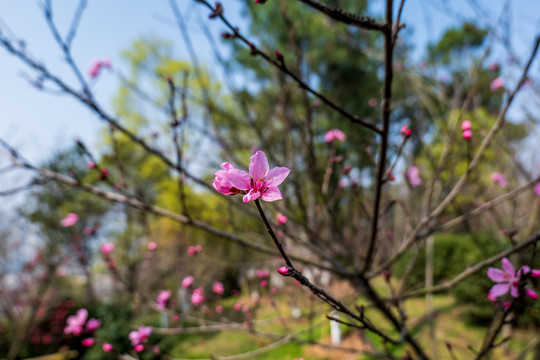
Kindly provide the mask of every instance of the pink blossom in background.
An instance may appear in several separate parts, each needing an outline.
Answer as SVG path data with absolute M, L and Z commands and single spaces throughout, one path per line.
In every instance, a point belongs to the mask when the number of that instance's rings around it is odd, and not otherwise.
M 97 59 L 92 59 L 90 66 L 88 69 L 88 75 L 92 78 L 94 78 L 98 76 L 102 65 L 101 63 L 102 62 Z
M 266 280 L 261 280 L 260 282 L 260 286 L 264 288 L 267 287 L 268 283 Z
M 219 314 L 223 312 L 223 306 L 219 305 L 217 305 L 215 310 L 217 311 L 215 312 Z
M 288 219 L 286 216 L 279 212 L 276 215 L 276 221 L 278 225 L 283 225 L 287 223 Z
M 155 242 L 152 242 L 148 243 L 148 249 L 151 251 L 153 251 L 157 249 L 157 244 Z
M 497 283 L 490 289 L 488 297 L 496 298 L 505 294 L 510 290 L 511 297 L 517 298 L 519 295 L 519 287 L 518 287 L 520 280 L 521 270 L 517 275 L 513 266 L 507 258 L 502 258 L 502 270 L 497 268 L 489 267 L 487 274 L 489 278 L 493 281 Z
M 195 290 L 194 288 L 191 298 L 191 302 L 194 306 L 198 306 L 199 305 L 204 301 L 204 297 L 203 288 L 196 288 Z
M 100 250 L 103 255 L 107 255 L 113 252 L 115 248 L 114 244 L 109 242 L 108 243 L 102 244 L 100 248 Z
M 342 142 L 346 140 L 346 136 L 341 130 L 337 129 L 332 129 L 325 133 L 324 140 L 325 142 L 329 143 L 337 140 Z
M 89 319 L 86 325 L 86 329 L 88 332 L 92 332 L 96 330 L 100 327 L 101 323 L 101 321 L 97 319 L 93 318 Z
M 108 57 L 104 57 L 102 60 L 102 65 L 107 68 L 110 69 L 112 68 L 110 58 Z
M 405 138 L 411 137 L 412 131 L 407 125 L 403 125 L 400 130 L 400 134 Z
M 496 172 L 494 173 L 492 173 L 490 177 L 492 181 L 499 185 L 500 187 L 505 188 L 508 186 L 508 182 L 506 178 L 503 174 Z
M 471 122 L 468 120 L 464 120 L 461 125 L 461 127 L 463 131 L 470 130 L 471 130 L 472 126 Z
M 470 140 L 471 139 L 473 134 L 471 130 L 466 130 L 464 131 L 463 131 L 462 135 L 463 139 L 468 140 Z
M 142 352 L 144 349 L 144 345 L 142 344 L 138 344 L 134 346 L 134 350 L 137 352 Z
M 95 168 L 96 166 L 95 162 L 92 161 L 88 161 L 87 163 L 87 167 L 91 169 Z
M 265 270 L 258 269 L 257 271 L 256 269 L 256 276 L 261 279 L 264 279 L 269 277 L 269 272 Z
M 60 221 L 61 226 L 66 227 L 71 227 L 75 225 L 78 221 L 79 220 L 79 216 L 75 213 L 69 213 Z
M 103 351 L 105 352 L 109 352 L 113 350 L 113 345 L 112 345 L 108 343 L 104 343 L 102 347 Z
M 194 277 L 190 275 L 190 276 L 185 277 L 182 281 L 181 284 L 183 288 L 187 288 L 191 286 L 192 285 L 194 281 Z
M 225 162 L 220 165 L 220 167 L 225 170 L 220 170 L 215 173 L 215 178 L 212 182 L 213 187 L 219 192 L 225 195 L 232 195 L 236 194 L 240 191 L 235 188 L 229 181 L 227 177 L 227 172 L 235 168 L 229 163 Z
M 64 329 L 64 334 L 69 334 L 80 335 L 83 331 L 83 327 L 86 320 L 88 316 L 88 311 L 84 308 L 78 310 L 76 314 L 68 317 L 66 321 L 67 325 Z
M 140 326 L 137 331 L 133 331 L 128 334 L 128 338 L 129 338 L 133 346 L 139 345 L 140 344 L 146 341 L 151 335 L 152 331 L 152 327 L 150 326 Z
M 540 197 L 540 182 L 538 183 L 534 186 L 533 191 L 535 195 Z
M 282 195 L 277 186 L 283 182 L 290 172 L 290 170 L 284 167 L 275 167 L 271 171 L 265 153 L 259 150 L 250 158 L 249 172 L 236 169 L 229 170 L 226 174 L 228 180 L 236 189 L 248 192 L 243 198 L 243 202 L 249 202 L 260 198 L 265 201 L 273 201 L 282 199 Z
M 502 77 L 498 77 L 492 81 L 490 85 L 491 91 L 494 92 L 498 90 L 503 87 L 505 83 L 505 79 Z
M 233 307 L 234 310 L 236 311 L 240 311 L 242 308 L 242 304 L 239 300 Z
M 157 297 L 156 301 L 158 309 L 163 310 L 166 306 L 171 296 L 172 292 L 171 290 L 161 290 Z
M 536 300 L 538 299 L 538 295 L 537 294 L 534 290 L 530 289 L 525 289 L 525 295 L 530 298 L 534 300 Z
M 93 338 L 85 338 L 87 339 L 83 339 L 81 343 L 82 343 L 82 345 L 86 347 L 90 347 L 94 345 L 95 341 Z
M 411 186 L 414 187 L 418 186 L 422 184 L 422 181 L 419 175 L 420 175 L 420 171 L 418 167 L 414 166 L 410 166 L 408 170 L 405 172 L 405 176 L 406 176 Z
M 371 107 L 375 107 L 377 104 L 377 99 L 375 98 L 370 98 L 368 101 L 368 105 Z
M 224 287 L 222 283 L 220 282 L 215 282 L 213 285 L 212 291 L 217 294 L 222 295 L 224 292 Z
M 195 246 L 189 246 L 187 251 L 188 255 L 189 256 L 193 257 L 194 256 L 200 252 L 202 251 L 202 245 L 199 244 Z

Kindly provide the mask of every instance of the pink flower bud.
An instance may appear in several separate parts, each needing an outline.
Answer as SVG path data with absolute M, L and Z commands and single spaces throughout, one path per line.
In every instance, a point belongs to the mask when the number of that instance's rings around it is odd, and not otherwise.
M 187 288 L 191 286 L 192 285 L 194 281 L 194 277 L 190 275 L 191 276 L 188 276 L 183 279 L 181 284 L 183 288 Z
M 157 246 L 158 245 L 154 242 L 150 242 L 149 244 L 148 242 L 148 248 L 151 252 L 152 251 L 156 250 Z
M 142 352 L 144 349 L 144 345 L 142 344 L 137 344 L 136 346 L 135 344 L 134 350 L 137 352 Z
M 525 289 L 525 295 L 530 298 L 534 300 L 536 300 L 538 299 L 538 295 L 537 294 L 534 290 L 530 289 Z
M 92 338 L 87 338 L 82 340 L 81 344 L 86 347 L 91 347 L 93 344 L 94 346 L 95 340 Z
M 266 280 L 261 280 L 260 282 L 260 286 L 264 288 L 267 287 L 268 283 Z
M 461 127 L 463 131 L 467 130 L 471 130 L 472 126 L 471 122 L 468 120 L 464 120 L 461 125 Z
M 406 138 L 410 137 L 412 133 L 412 131 L 407 125 L 403 125 L 401 128 L 400 132 L 403 137 Z
M 277 270 L 281 275 L 286 276 L 289 274 L 289 270 L 288 267 L 284 266 L 281 267 Z
M 87 167 L 91 169 L 95 168 L 96 166 L 95 162 L 92 161 L 88 161 L 87 163 Z
M 533 277 L 540 277 L 540 270 L 536 269 L 532 269 L 530 275 Z
M 470 140 L 471 139 L 473 134 L 471 130 L 465 130 L 462 135 L 463 139 L 468 140 Z
M 60 223 L 62 227 L 71 227 L 75 225 L 78 221 L 79 220 L 79 216 L 75 213 L 68 213 L 61 221 Z
M 505 83 L 505 79 L 502 77 L 498 77 L 492 81 L 490 85 L 491 91 L 494 92 L 495 92 L 501 88 L 503 88 Z
M 107 343 L 104 343 L 102 347 L 103 351 L 108 352 L 112 351 L 113 350 L 113 346 L 111 344 Z
M 279 212 L 276 215 L 276 221 L 278 224 L 279 225 L 283 225 L 287 223 L 288 219 L 287 217 Z
M 222 295 L 224 292 L 224 287 L 222 283 L 220 282 L 216 282 L 213 284 L 213 288 L 212 291 L 217 294 L 220 295 Z
M 109 242 L 110 243 L 106 243 L 102 245 L 101 245 L 100 249 L 102 254 L 105 255 L 107 255 L 113 252 L 115 248 L 114 244 Z

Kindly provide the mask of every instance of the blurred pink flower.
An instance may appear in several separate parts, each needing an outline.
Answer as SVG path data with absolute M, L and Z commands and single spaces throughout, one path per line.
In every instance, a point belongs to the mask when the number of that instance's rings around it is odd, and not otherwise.
M 157 306 L 159 310 L 163 310 L 166 306 L 171 296 L 172 292 L 171 290 L 161 290 L 156 300 Z
M 498 77 L 492 81 L 490 85 L 491 91 L 494 92 L 498 90 L 503 87 L 505 83 L 505 79 L 502 77 Z
M 103 351 L 108 352 L 112 351 L 113 349 L 113 345 L 112 345 L 108 343 L 104 343 L 102 347 Z
M 95 168 L 96 164 L 94 163 L 96 162 L 90 161 L 87 162 L 87 167 L 91 169 L 94 168 Z
M 66 227 L 71 227 L 75 225 L 78 221 L 79 220 L 79 216 L 75 213 L 69 213 L 60 221 L 61 226 Z
M 102 65 L 101 61 L 98 61 L 100 60 L 93 58 L 95 59 L 92 59 L 90 67 L 88 69 L 88 75 L 92 78 L 94 78 L 98 76 Z
M 400 132 L 403 137 L 406 138 L 410 137 L 412 133 L 412 131 L 407 125 L 403 125 L 401 128 Z
M 101 321 L 97 319 L 93 318 L 89 319 L 86 325 L 86 329 L 88 332 L 92 332 L 96 330 L 100 327 L 101 323 Z
M 540 182 L 535 185 L 533 190 L 534 194 L 540 197 Z
M 150 326 L 139 326 L 138 330 L 130 332 L 128 336 L 133 346 L 139 345 L 140 344 L 146 341 L 150 336 L 152 332 L 152 327 Z
M 463 131 L 470 130 L 471 130 L 472 126 L 471 122 L 468 120 L 464 120 L 461 125 L 461 127 Z
M 138 344 L 134 346 L 134 350 L 137 352 L 142 352 L 144 349 L 144 345 L 142 344 Z
M 213 285 L 212 291 L 217 294 L 222 295 L 224 292 L 224 287 L 222 283 L 220 282 L 215 282 Z
M 194 281 L 194 277 L 190 275 L 190 276 L 185 277 L 182 281 L 181 284 L 183 288 L 187 288 L 191 286 L 192 285 Z
M 157 244 L 155 242 L 151 242 L 147 244 L 149 245 L 147 246 L 150 251 L 153 251 L 157 249 Z
M 108 243 L 102 244 L 100 248 L 101 252 L 103 255 L 107 255 L 113 252 L 115 248 L 114 244 L 109 242 Z
M 406 176 L 411 186 L 414 187 L 418 186 L 422 184 L 422 181 L 419 175 L 420 171 L 418 167 L 414 166 L 410 166 L 408 170 L 405 172 L 405 176 Z
M 282 195 L 277 186 L 281 184 L 291 171 L 284 167 L 275 167 L 271 171 L 265 153 L 259 150 L 251 157 L 251 161 L 249 167 L 249 173 L 238 169 L 230 169 L 226 174 L 228 180 L 234 188 L 247 192 L 243 199 L 244 202 L 249 202 L 260 198 L 265 201 L 273 201 L 282 199 Z
M 199 244 L 195 246 L 189 246 L 188 249 L 187 254 L 188 252 L 188 256 L 194 256 L 200 252 L 202 251 L 202 245 Z
M 337 129 L 332 129 L 327 132 L 326 133 L 324 137 L 325 142 L 329 143 L 334 141 L 337 140 L 342 142 L 346 140 L 346 136 L 341 130 Z
M 288 275 L 289 271 L 288 267 L 284 266 L 280 267 L 277 271 L 279 271 L 277 272 L 284 276 L 287 275 Z
M 368 101 L 368 105 L 371 107 L 375 107 L 377 104 L 377 99 L 375 98 L 370 98 Z
M 194 288 L 191 298 L 191 302 L 194 306 L 198 306 L 199 305 L 204 301 L 204 297 L 203 288 L 196 288 L 195 290 Z
M 286 216 L 279 212 L 276 215 L 276 221 L 278 225 L 283 225 L 287 223 L 288 219 Z
M 95 341 L 93 338 L 85 338 L 87 339 L 83 339 L 81 343 L 82 343 L 83 346 L 88 347 L 92 347 L 90 346 L 94 345 Z
M 217 311 L 215 312 L 219 314 L 223 312 L 223 306 L 219 305 L 217 305 L 215 310 Z
M 264 279 L 269 277 L 269 272 L 265 270 L 258 269 L 257 271 L 256 269 L 256 276 L 261 279 Z
M 68 317 L 66 321 L 67 325 L 64 329 L 64 334 L 69 334 L 80 335 L 83 331 L 83 327 L 88 315 L 88 311 L 83 308 L 78 310 L 76 314 Z
M 464 132 L 463 130 L 462 136 L 465 140 L 469 140 L 471 139 L 473 134 L 471 130 L 465 130 Z
M 110 69 L 111 67 L 111 62 L 109 57 L 104 57 L 102 60 L 102 65 L 105 67 Z
M 492 173 L 490 177 L 493 182 L 497 183 L 500 187 L 505 188 L 508 186 L 508 182 L 506 178 L 503 174 L 496 172 L 494 173 Z
M 499 68 L 499 64 L 496 62 L 492 62 L 494 63 L 491 63 L 488 67 L 489 70 L 494 71 L 498 70 Z

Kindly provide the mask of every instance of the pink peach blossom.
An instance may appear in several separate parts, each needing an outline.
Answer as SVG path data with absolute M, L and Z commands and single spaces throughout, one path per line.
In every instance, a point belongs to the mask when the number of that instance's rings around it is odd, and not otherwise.
M 142 344 L 138 344 L 134 346 L 134 350 L 137 352 L 142 352 L 144 349 L 144 345 Z
M 133 331 L 128 334 L 128 338 L 129 338 L 133 346 L 139 345 L 147 340 L 151 335 L 152 331 L 152 327 L 150 326 L 140 326 L 137 331 Z
M 500 187 L 505 188 L 508 186 L 508 182 L 506 178 L 503 174 L 496 172 L 494 173 L 492 173 L 490 177 L 493 182 L 497 183 Z
M 517 275 L 513 266 L 507 258 L 502 258 L 502 270 L 497 268 L 489 267 L 487 274 L 489 278 L 493 281 L 497 283 L 493 286 L 489 292 L 489 295 L 492 299 L 503 295 L 509 291 L 512 297 L 517 298 L 519 295 L 519 286 L 521 271 L 519 271 Z
M 79 216 L 75 213 L 69 213 L 60 221 L 61 226 L 66 227 L 71 227 L 75 225 L 78 221 L 79 220 Z
M 234 187 L 229 181 L 227 177 L 227 172 L 235 168 L 230 164 L 231 163 L 226 162 L 220 165 L 220 167 L 225 170 L 220 170 L 215 173 L 215 178 L 212 182 L 213 187 L 219 192 L 225 195 L 232 195 L 236 194 L 240 191 Z
M 156 250 L 157 246 L 158 245 L 154 242 L 150 242 L 149 244 L 148 242 L 148 248 L 151 252 L 152 251 Z
M 492 81 L 490 85 L 491 91 L 494 92 L 495 92 L 501 88 L 503 88 L 505 83 L 505 79 L 502 77 L 498 77 Z
M 464 131 L 463 131 L 462 135 L 463 139 L 468 140 L 470 140 L 472 138 L 473 134 L 471 130 L 466 130 Z
M 259 150 L 250 158 L 249 172 L 236 169 L 231 169 L 227 171 L 226 176 L 231 185 L 235 188 L 247 192 L 243 199 L 244 202 L 249 202 L 260 198 L 265 201 L 273 201 L 282 199 L 282 195 L 277 186 L 283 182 L 290 172 L 290 170 L 284 167 L 275 167 L 271 171 L 265 153 Z
M 224 287 L 222 283 L 220 282 L 215 282 L 213 285 L 212 291 L 217 294 L 222 295 L 224 292 Z
M 92 332 L 96 330 L 100 327 L 101 323 L 101 321 L 97 319 L 93 318 L 89 319 L 86 325 L 86 329 L 88 332 Z
M 70 334 L 79 335 L 82 333 L 84 324 L 88 316 L 88 311 L 83 308 L 78 310 L 76 314 L 68 317 L 66 321 L 67 325 L 64 329 L 64 334 Z
M 171 296 L 172 292 L 171 290 L 161 290 L 156 300 L 158 310 L 164 310 Z
M 194 277 L 190 275 L 189 275 L 182 280 L 181 284 L 183 288 L 187 288 L 191 286 L 192 285 L 194 281 Z
M 194 306 L 198 306 L 199 305 L 204 301 L 204 297 L 203 288 L 196 288 L 195 290 L 194 288 L 191 298 L 191 302 Z
M 403 125 L 401 128 L 400 132 L 403 137 L 406 138 L 410 137 L 412 133 L 412 131 L 407 125 Z
M 329 143 L 337 140 L 342 142 L 346 140 L 346 136 L 341 130 L 337 129 L 332 129 L 327 132 L 326 133 L 324 137 L 325 142 Z
M 219 314 L 223 312 L 223 306 L 219 305 L 217 305 L 215 310 L 217 311 L 215 312 Z
M 276 221 L 278 225 L 283 225 L 287 223 L 288 219 L 286 216 L 279 212 L 276 215 Z
M 113 243 L 107 242 L 109 243 L 102 244 L 100 248 L 102 254 L 104 255 L 108 255 L 114 251 L 115 247 Z
M 281 267 L 277 270 L 279 274 L 286 276 L 284 275 L 288 275 L 289 271 L 288 267 L 284 266 Z
M 97 59 L 92 59 L 90 67 L 88 69 L 88 75 L 92 78 L 96 78 L 99 74 L 102 64 L 100 63 L 102 62 Z
M 405 172 L 405 176 L 406 176 L 411 186 L 414 187 L 418 186 L 422 184 L 422 181 L 419 175 L 420 175 L 420 170 L 418 167 L 414 166 L 410 166 L 408 170 Z
M 377 99 L 375 98 L 370 98 L 368 101 L 368 105 L 371 107 L 375 107 L 377 104 Z
M 113 349 L 113 345 L 112 345 L 108 343 L 104 343 L 102 347 L 103 351 L 106 352 L 111 352 Z

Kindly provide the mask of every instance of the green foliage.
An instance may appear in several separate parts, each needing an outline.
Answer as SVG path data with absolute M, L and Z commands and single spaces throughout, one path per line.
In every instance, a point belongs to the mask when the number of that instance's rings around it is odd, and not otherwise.
M 460 55 L 464 51 L 480 47 L 483 43 L 488 31 L 471 22 L 465 22 L 459 27 L 454 27 L 447 30 L 441 37 L 437 44 L 430 47 L 429 48 L 430 57 L 434 60 L 446 64 L 450 62 Z

